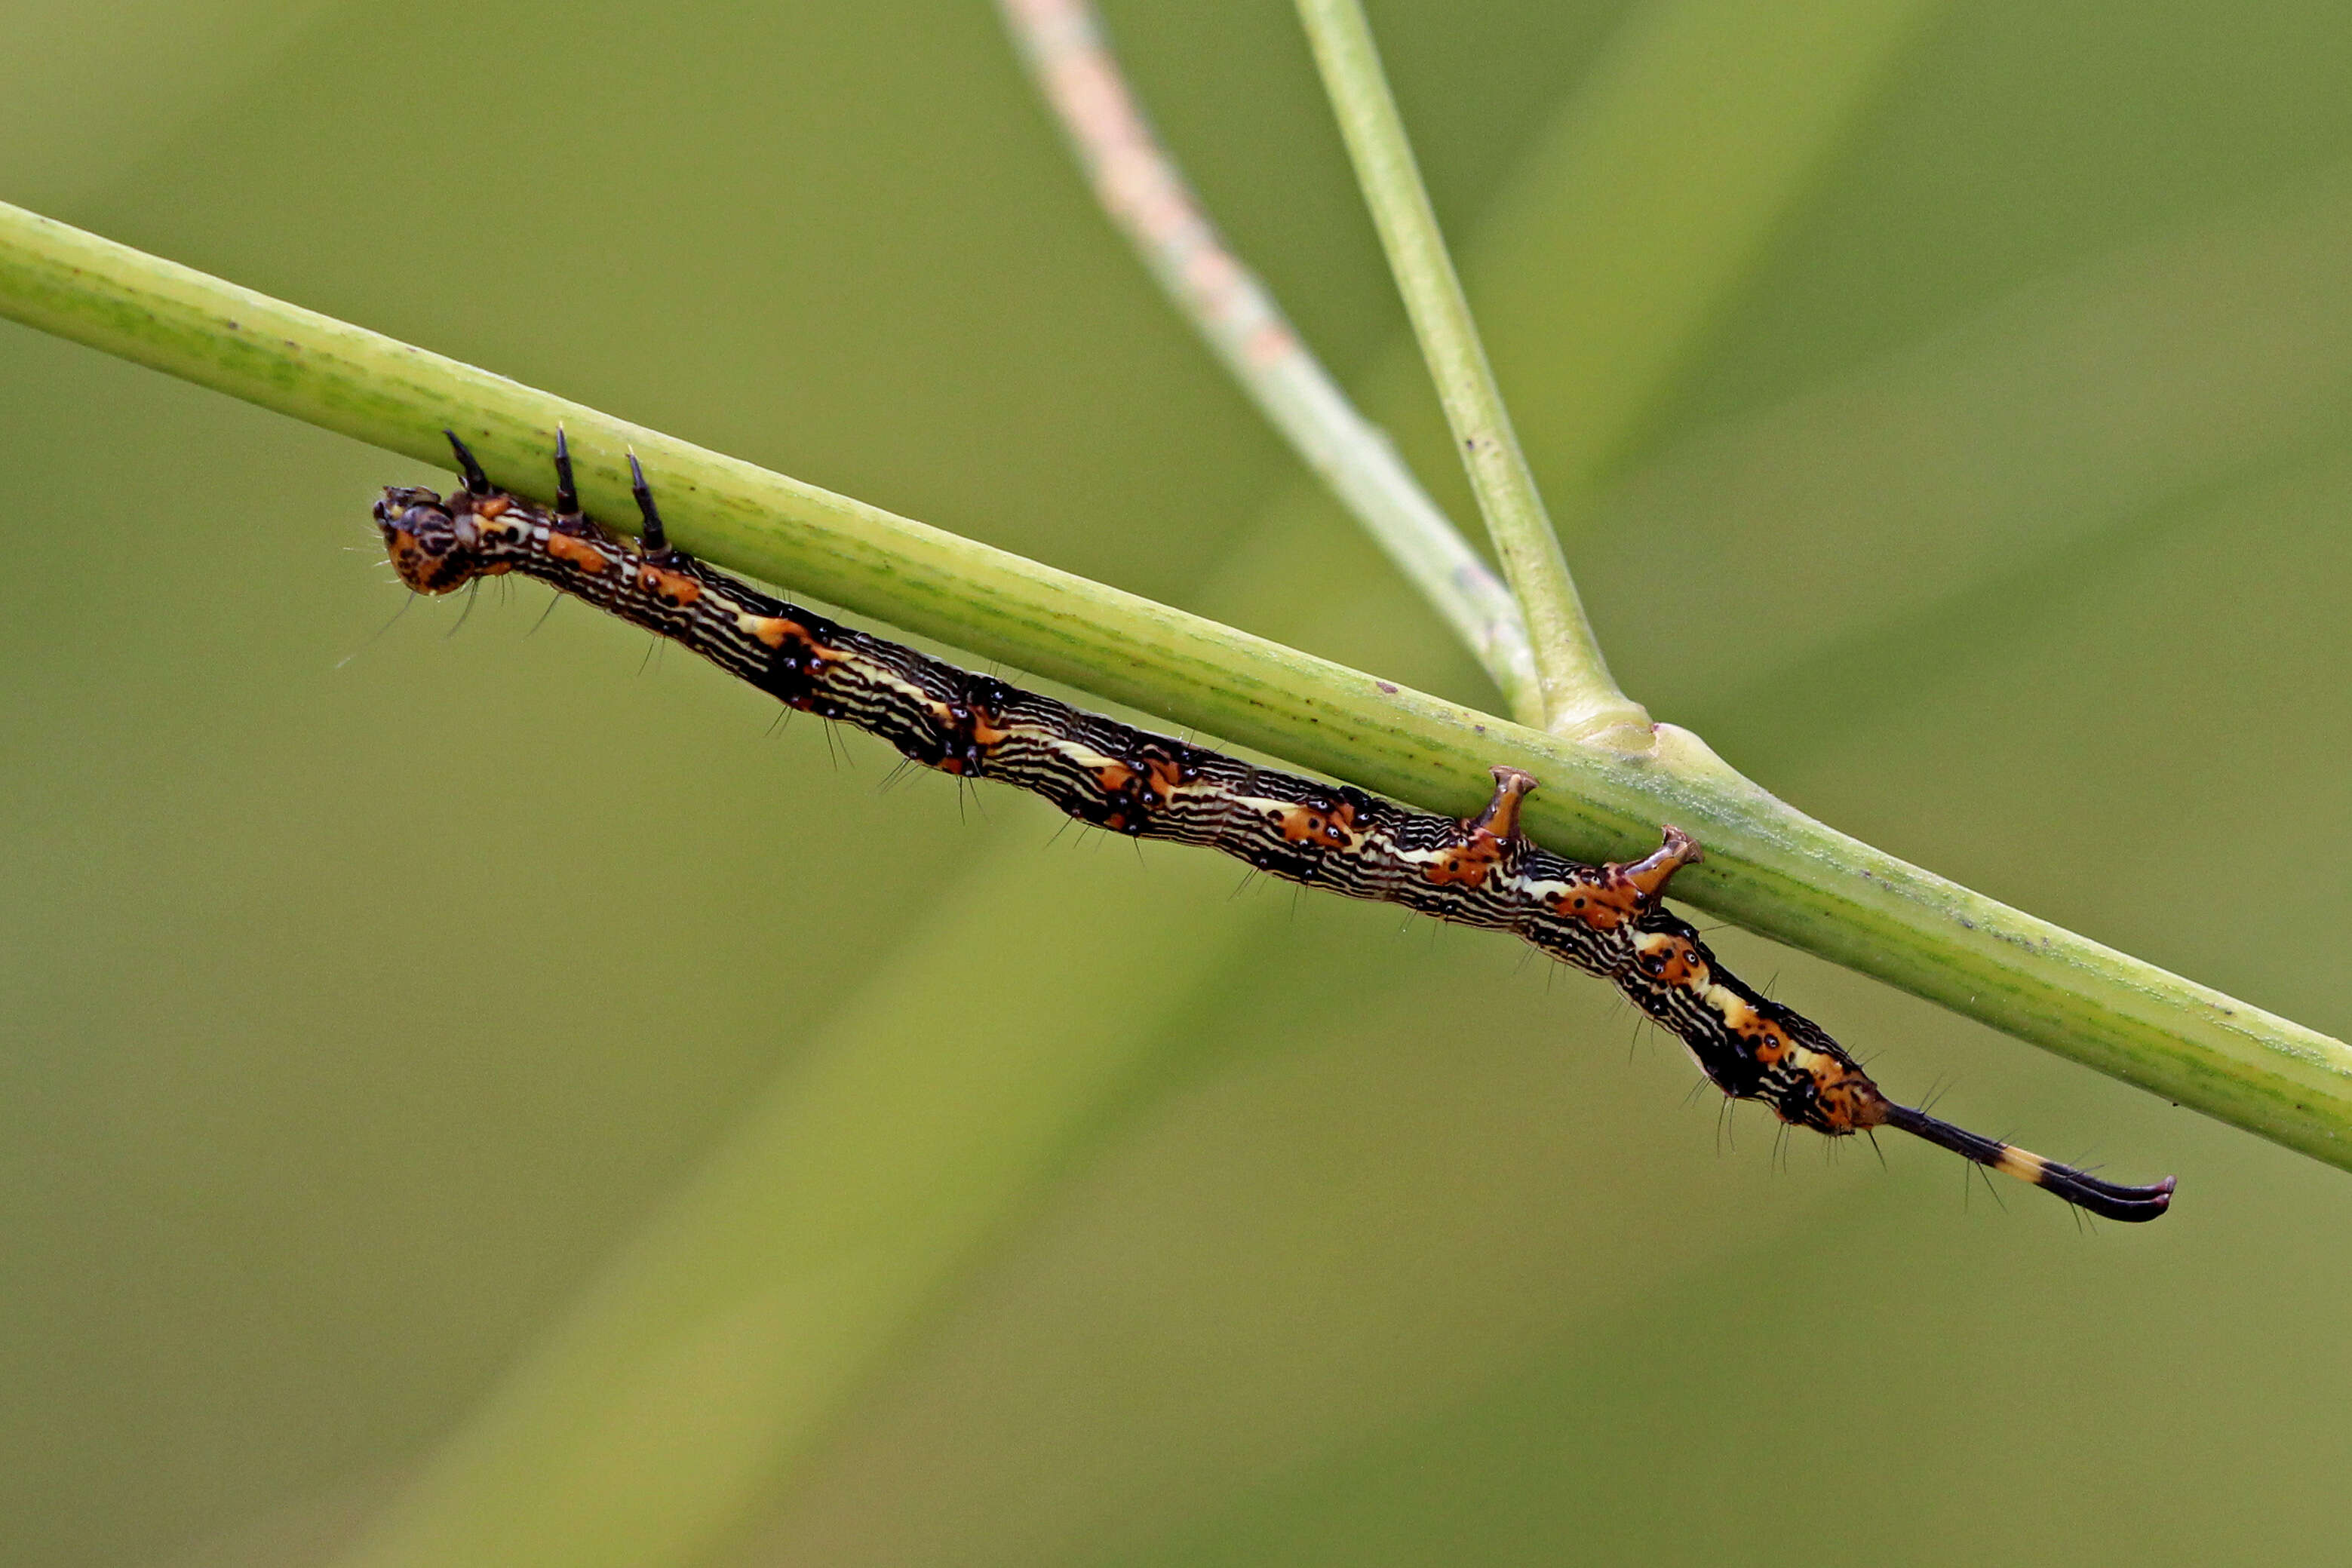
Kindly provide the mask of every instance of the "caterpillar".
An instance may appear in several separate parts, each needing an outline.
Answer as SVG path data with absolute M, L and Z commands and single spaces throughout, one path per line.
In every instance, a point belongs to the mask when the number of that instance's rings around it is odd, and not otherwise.
M 635 542 L 583 515 L 564 435 L 557 431 L 553 511 L 494 486 L 465 444 L 449 433 L 464 486 L 446 498 L 425 487 L 388 486 L 373 512 L 397 574 L 416 594 L 446 594 L 483 578 L 519 571 L 683 645 L 793 709 L 851 724 L 888 743 L 910 761 L 963 779 L 997 780 L 1040 795 L 1075 820 L 1114 832 L 1215 848 L 1274 877 L 1519 936 L 1555 959 L 1615 984 L 1638 1010 L 1681 1039 L 1706 1078 L 1730 1099 L 1761 1101 L 1784 1123 L 1838 1138 L 1885 1127 L 1908 1133 L 2106 1218 L 2143 1222 L 2166 1211 L 2176 1182 L 2119 1186 L 1891 1101 L 1825 1030 L 1734 977 L 1663 899 L 1676 870 L 1704 858 L 1689 835 L 1665 825 L 1660 847 L 1639 860 L 1591 866 L 1547 852 L 1519 833 L 1520 805 L 1538 782 L 1523 770 L 1496 766 L 1494 796 L 1479 816 L 1463 821 L 1413 810 L 1357 789 L 1292 775 L 1122 723 L 933 657 L 768 596 L 671 547 L 636 455 L 628 457 L 641 528 Z

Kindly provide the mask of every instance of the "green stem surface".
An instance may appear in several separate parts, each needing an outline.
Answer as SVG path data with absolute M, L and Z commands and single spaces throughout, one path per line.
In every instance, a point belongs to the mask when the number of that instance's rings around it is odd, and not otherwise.
M 1518 765 L 1544 781 L 1525 819 L 1534 838 L 1580 860 L 1620 858 L 1653 844 L 1658 822 L 1674 821 L 1703 841 L 1708 860 L 1677 877 L 1675 896 L 1742 925 L 1871 975 L 2197 1110 L 2352 1169 L 2352 1048 L 1971 893 L 1814 822 L 1738 776 L 1687 733 L 1662 726 L 1654 752 L 1620 754 L 1517 726 L 832 494 L 3 204 L 0 208 L 0 314 L 389 449 L 442 462 L 444 425 L 468 438 L 498 482 L 544 499 L 554 423 L 569 426 L 590 510 L 628 517 L 622 451 L 633 444 L 656 478 L 676 541 L 701 557 L 1426 808 L 1466 815 L 1485 801 L 1489 763 Z
M 1650 742 L 1648 715 L 1618 689 L 1599 647 L 1511 423 L 1420 174 L 1362 10 L 1357 0 L 1298 0 L 1298 9 L 1368 204 L 1501 563 L 1527 623 L 1544 694 L 1547 728 L 1626 750 L 1640 750 Z
M 1261 411 L 1475 654 L 1521 723 L 1543 723 L 1545 695 L 1518 603 L 1423 488 L 1383 433 L 1365 419 L 1296 331 L 1266 286 L 1221 235 L 1136 102 L 1088 0 L 999 0 L 1000 9 L 1044 98 L 1056 114 L 1101 203 L 1164 290 Z

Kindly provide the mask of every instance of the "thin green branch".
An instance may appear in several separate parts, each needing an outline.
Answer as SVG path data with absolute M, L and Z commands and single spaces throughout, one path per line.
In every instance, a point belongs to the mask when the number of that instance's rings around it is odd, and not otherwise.
M 1520 766 L 1545 784 L 1524 818 L 1532 835 L 1559 852 L 1594 861 L 1647 846 L 1663 821 L 1698 836 L 1709 858 L 1676 879 L 1677 896 L 1758 932 L 1853 967 L 2177 1102 L 2352 1169 L 2352 1048 L 1985 898 L 1827 829 L 1745 780 L 1685 732 L 1662 725 L 1654 751 L 1625 756 L 1517 726 L 887 513 L 3 204 L 0 208 L 0 314 L 387 448 L 438 462 L 443 425 L 467 435 L 499 482 L 545 497 L 547 452 L 559 419 L 570 426 L 590 509 L 628 516 L 618 455 L 633 443 L 659 478 L 675 539 L 696 554 L 1427 808 L 1465 815 L 1484 801 L 1491 763 Z
M 1055 112 L 1102 204 L 1168 294 L 1274 425 L 1348 507 L 1387 556 L 1475 653 L 1520 722 L 1540 726 L 1544 711 L 1535 660 L 1517 603 L 1414 477 L 1381 432 L 1365 419 L 1296 332 L 1265 284 L 1228 246 L 1139 110 L 1088 0 L 1000 0 L 1000 11 L 1045 99 Z
M 1528 623 L 1545 696 L 1546 728 L 1630 751 L 1651 742 L 1647 714 L 1621 692 L 1608 670 L 1503 402 L 1357 0 L 1298 0 L 1298 7 L 1352 161 L 1504 570 Z

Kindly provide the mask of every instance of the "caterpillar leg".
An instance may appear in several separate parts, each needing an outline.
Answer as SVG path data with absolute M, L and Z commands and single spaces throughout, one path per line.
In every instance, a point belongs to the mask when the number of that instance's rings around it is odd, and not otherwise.
M 2166 1211 L 2177 1183 L 2168 1176 L 2149 1186 L 2131 1186 L 2102 1181 L 2081 1170 L 2045 1159 L 1997 1140 L 1973 1134 L 1916 1109 L 1888 1103 L 1884 1105 L 1884 1124 L 1908 1132 L 1979 1164 L 2042 1187 L 2069 1203 L 2104 1218 L 2128 1222 L 2148 1221 Z

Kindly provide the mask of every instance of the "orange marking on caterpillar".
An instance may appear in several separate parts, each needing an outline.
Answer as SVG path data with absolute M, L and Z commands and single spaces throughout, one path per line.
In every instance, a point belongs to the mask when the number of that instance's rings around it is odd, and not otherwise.
M 744 612 L 737 615 L 737 625 L 740 630 L 772 649 L 782 649 L 788 642 L 806 644 L 816 655 L 831 658 L 836 655 L 814 643 L 804 625 L 789 618 L 763 616 Z
M 1825 1126 L 1834 1133 L 1855 1133 L 1887 1124 L 1890 1105 L 1874 1083 L 1860 1070 L 1824 1057 L 1811 1066 L 1818 1103 Z
M 1502 843 L 1480 831 L 1479 837 L 1469 843 L 1447 848 L 1422 867 L 1424 879 L 1434 885 L 1462 885 L 1475 887 L 1483 884 L 1504 858 Z
M 610 561 L 604 550 L 594 540 L 576 535 L 551 530 L 546 539 L 544 549 L 550 559 L 588 572 L 600 573 L 609 569 Z
M 1637 962 L 1643 971 L 1663 985 L 1686 989 L 1705 983 L 1709 970 L 1687 940 L 1677 936 L 1651 934 L 1636 937 Z
M 1105 819 L 1102 825 L 1128 831 L 1147 832 L 1151 816 L 1166 809 L 1187 777 L 1183 766 L 1172 758 L 1145 755 L 1139 765 L 1118 759 L 1096 765 L 1094 773 L 1100 792 L 1106 800 L 1123 800 L 1134 810 L 1119 811 Z
M 936 701 L 930 709 L 945 732 L 964 741 L 961 746 L 952 748 L 933 766 L 952 776 L 962 777 L 977 771 L 980 763 L 1013 733 L 995 724 L 984 707 L 960 702 Z
M 1276 821 L 1286 841 L 1296 843 L 1311 842 L 1335 847 L 1343 846 L 1353 841 L 1356 812 L 1353 804 L 1343 802 L 1328 810 L 1312 804 L 1295 804 L 1281 812 Z
M 422 592 L 438 591 L 432 582 L 437 559 L 425 550 L 415 535 L 405 528 L 393 527 L 386 529 L 388 557 L 396 572 L 409 587 Z
M 702 595 L 702 586 L 692 576 L 642 563 L 637 568 L 639 584 L 674 607 L 682 607 L 697 601 Z
M 1163 808 L 1184 780 L 1182 766 L 1172 758 L 1154 757 L 1147 759 L 1144 772 L 1149 780 L 1146 800 L 1155 809 Z
M 1780 1026 L 1743 1005 L 1744 1018 L 1733 1017 L 1730 1021 L 1733 1028 L 1748 1043 L 1750 1052 L 1758 1061 L 1767 1065 L 1777 1063 L 1792 1051 L 1798 1049 Z
M 1696 842 L 1670 823 L 1662 827 L 1663 845 L 1642 861 L 1629 863 L 1611 862 L 1596 868 L 1587 868 L 1554 903 L 1555 913 L 1580 920 L 1594 931 L 1609 932 L 1639 915 L 1661 898 L 1675 871 L 1705 859 Z
M 1014 732 L 1011 729 L 998 726 L 991 719 L 984 709 L 975 708 L 972 712 L 971 733 L 973 744 L 982 751 L 992 751 L 1012 737 Z
M 1705 1001 L 1722 1018 L 1727 1029 L 1741 1038 L 1753 1059 L 1767 1067 L 1780 1061 L 1790 1053 L 1802 1049 L 1795 1044 L 1782 1027 L 1730 991 L 1702 981 L 1700 987 Z

